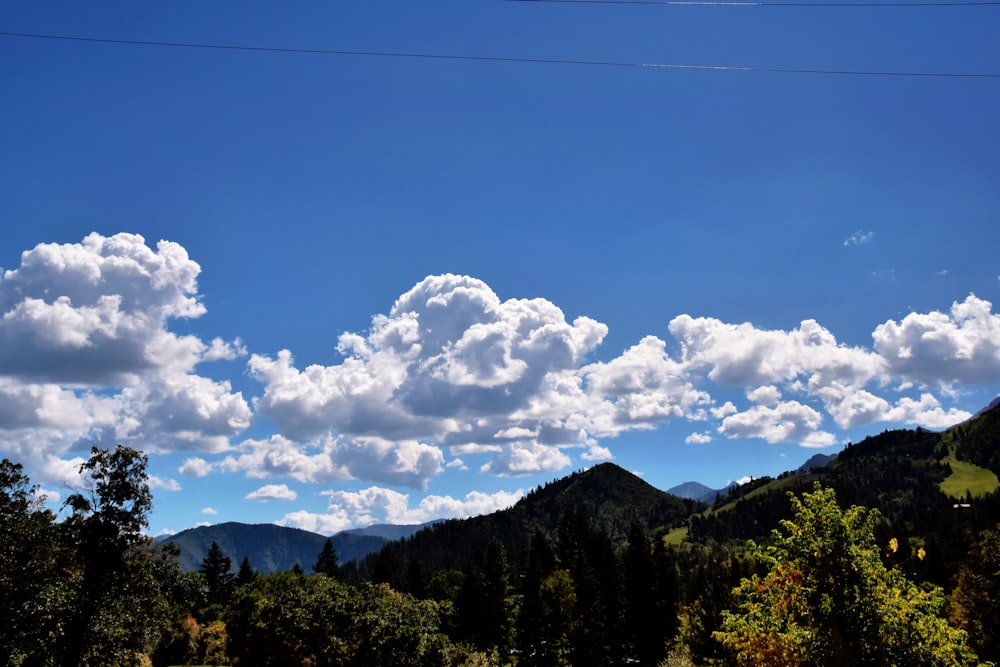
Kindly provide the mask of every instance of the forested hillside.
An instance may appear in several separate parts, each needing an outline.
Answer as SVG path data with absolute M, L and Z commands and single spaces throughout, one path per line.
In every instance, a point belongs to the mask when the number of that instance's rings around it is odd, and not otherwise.
M 296 565 L 307 569 L 312 564 L 327 538 L 322 535 L 299 529 L 279 526 L 272 524 L 247 524 L 229 522 L 185 530 L 157 541 L 159 544 L 172 543 L 180 549 L 179 564 L 184 572 L 198 570 L 212 543 L 218 544 L 222 552 L 237 562 L 246 557 L 255 570 L 266 573 L 290 570 Z M 342 532 L 331 537 L 333 544 L 342 561 L 353 560 L 380 549 L 389 540 L 380 536 Z
M 332 541 L 313 535 L 315 558 L 292 561 L 287 571 L 261 575 L 238 544 L 242 526 L 221 526 L 196 570 L 183 572 L 176 544 L 155 545 L 141 533 L 152 501 L 142 454 L 131 449 L 95 450 L 83 470 L 93 481 L 91 492 L 69 496 L 63 521 L 42 506 L 18 464 L 0 461 L 0 592 L 6 603 L 0 613 L 0 641 L 14 665 L 448 665 L 821 665 L 974 665 L 1000 659 L 995 629 L 1000 621 L 1000 506 L 995 453 L 1000 443 L 1000 406 L 942 433 L 919 430 L 887 431 L 849 446 L 825 465 L 743 485 L 711 507 L 662 492 L 615 465 L 605 463 L 537 488 L 513 507 L 487 516 L 443 522 L 391 543 L 358 564 L 347 563 Z M 272 567 L 282 567 L 280 543 L 269 546 Z

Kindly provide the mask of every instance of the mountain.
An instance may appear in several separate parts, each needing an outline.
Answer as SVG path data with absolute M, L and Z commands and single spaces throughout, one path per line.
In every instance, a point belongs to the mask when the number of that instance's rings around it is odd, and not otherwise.
M 928 559 L 911 565 L 926 569 L 920 576 L 937 583 L 948 583 L 943 574 L 966 556 L 969 535 L 997 526 L 1000 514 L 1000 403 L 995 402 L 971 419 L 941 432 L 916 429 L 887 430 L 846 447 L 836 457 L 819 466 L 812 460 L 798 470 L 784 473 L 777 478 L 761 478 L 734 491 L 707 512 L 692 517 L 687 539 L 701 543 L 766 538 L 779 522 L 792 516 L 788 492 L 799 494 L 810 489 L 816 480 L 835 491 L 841 507 L 857 505 L 879 510 L 882 537 L 923 544 Z
M 638 521 L 648 532 L 665 531 L 684 525 L 690 513 L 705 509 L 705 504 L 661 491 L 633 474 L 612 463 L 603 463 L 536 488 L 512 507 L 486 515 L 464 519 L 447 520 L 428 527 L 403 540 L 388 543 L 379 554 L 371 554 L 361 561 L 359 568 L 361 577 L 370 577 L 379 567 L 387 567 L 396 572 L 404 572 L 414 565 L 431 572 L 449 568 L 460 568 L 476 553 L 484 553 L 492 538 L 500 540 L 511 558 L 519 558 L 537 530 L 552 538 L 558 533 L 560 524 L 568 515 L 582 517 L 616 543 L 624 543 L 631 523 Z
M 713 489 L 703 484 L 694 481 L 690 481 L 678 485 L 667 490 L 667 493 L 680 497 L 707 503 L 711 503 L 715 501 L 717 497 L 726 495 L 730 489 Z
M 820 468 L 826 465 L 836 458 L 836 454 L 826 454 L 818 453 L 811 457 L 801 466 L 797 470 L 797 472 L 808 472 L 815 468 Z
M 198 570 L 213 541 L 217 543 L 225 555 L 232 559 L 234 572 L 246 556 L 253 568 L 264 573 L 288 570 L 297 564 L 309 572 L 328 537 L 296 528 L 283 527 L 272 524 L 247 524 L 230 522 L 194 528 L 156 540 L 160 544 L 170 542 L 181 548 L 180 565 L 183 571 Z M 362 557 L 381 548 L 388 540 L 382 536 L 346 533 L 338 533 L 331 538 L 340 562 L 345 563 Z
M 400 525 L 392 524 L 374 524 L 368 527 L 351 529 L 343 531 L 344 534 L 379 537 L 384 538 L 388 541 L 402 539 L 407 537 L 427 527 L 439 522 L 441 520 L 436 520 L 425 523 Z

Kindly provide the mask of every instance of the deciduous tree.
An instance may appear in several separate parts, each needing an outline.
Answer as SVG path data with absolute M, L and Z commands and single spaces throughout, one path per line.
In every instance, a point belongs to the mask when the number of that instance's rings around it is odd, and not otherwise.
M 856 506 L 844 511 L 838 507 L 834 492 L 817 486 L 800 499 L 792 495 L 793 519 L 782 521 L 783 533 L 775 530 L 770 547 L 753 547 L 758 559 L 770 566 L 766 575 L 743 579 L 735 592 L 738 608 L 724 613 L 722 628 L 715 636 L 731 651 L 740 665 L 812 665 L 837 666 L 916 665 L 954 667 L 979 664 L 967 643 L 965 633 L 951 627 L 940 615 L 945 598 L 939 588 L 919 588 L 898 570 L 886 568 L 874 536 L 879 514 Z

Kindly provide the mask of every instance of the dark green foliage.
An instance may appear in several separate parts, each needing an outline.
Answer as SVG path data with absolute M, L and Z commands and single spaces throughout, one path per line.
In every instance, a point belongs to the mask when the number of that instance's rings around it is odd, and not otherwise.
M 683 525 L 692 511 L 704 509 L 704 504 L 670 495 L 653 487 L 636 476 L 613 464 L 605 463 L 548 484 L 535 490 L 511 508 L 488 515 L 462 520 L 450 520 L 431 525 L 408 538 L 387 544 L 379 554 L 372 554 L 364 558 L 359 567 L 361 577 L 379 581 L 389 581 L 395 586 L 405 588 L 407 564 L 416 558 L 431 572 L 447 568 L 461 569 L 476 551 L 484 554 L 491 540 L 498 539 L 510 555 L 524 553 L 535 531 L 540 530 L 553 537 L 564 515 L 570 511 L 583 514 L 594 527 L 607 534 L 613 543 L 622 543 L 632 522 L 638 521 L 649 531 Z
M 87 665 L 127 664 L 138 654 L 149 651 L 159 639 L 168 611 L 153 570 L 142 532 L 152 505 L 152 498 L 146 479 L 147 457 L 136 450 L 120 446 L 113 450 L 92 449 L 92 457 L 80 467 L 92 482 L 89 491 L 71 495 L 65 503 L 73 512 L 63 525 L 75 555 L 68 582 L 74 591 L 55 651 L 62 664 Z M 145 601 L 141 606 L 134 603 L 137 599 Z
M 980 533 L 972 545 L 967 558 L 960 568 L 957 578 L 957 585 L 950 599 L 949 617 L 957 627 L 968 632 L 970 644 L 977 652 L 980 659 L 1000 663 L 1000 635 L 997 631 L 1000 626 L 1000 525 L 996 530 L 987 530 Z
M 235 579 L 235 586 L 238 587 L 252 583 L 258 574 L 251 565 L 248 557 L 244 556 L 243 558 Z
M 994 405 L 992 409 L 986 410 L 967 422 L 950 430 L 945 439 L 946 443 L 956 447 L 956 455 L 959 460 L 967 461 L 1000 475 L 1000 449 L 997 445 L 1000 439 L 1000 405 Z
M 439 606 L 435 603 L 402 596 L 383 586 L 369 584 L 356 588 L 331 578 L 279 573 L 262 575 L 253 583 L 238 590 L 228 616 L 229 652 L 235 664 L 267 667 L 272 665 L 353 666 L 380 665 L 406 667 L 459 665 L 469 655 L 439 632 Z
M 650 541 L 644 527 L 636 521 L 629 532 L 628 540 L 623 557 L 624 587 L 624 627 L 627 653 L 640 665 L 656 666 L 665 655 L 666 642 L 672 635 L 665 637 L 663 632 L 671 625 L 664 622 L 666 614 L 660 599 L 661 587 L 657 586 L 657 566 Z M 656 555 L 661 558 L 666 557 L 662 553 Z
M 12 665 L 33 656 L 37 658 L 50 648 L 51 636 L 57 632 L 55 614 L 67 604 L 66 592 L 61 585 L 61 556 L 63 550 L 52 513 L 42 508 L 36 495 L 37 489 L 23 472 L 22 466 L 5 459 L 0 462 L 0 600 L 0 646 L 5 647 Z
M 543 628 L 546 618 L 542 600 L 542 584 L 556 568 L 556 558 L 546 535 L 540 529 L 535 532 L 528 548 L 521 579 L 521 605 L 517 623 L 516 645 L 518 653 L 527 665 L 543 664 L 540 657 L 545 653 L 546 639 Z
M 314 573 L 321 574 L 334 578 L 340 578 L 341 574 L 339 564 L 339 560 L 331 539 L 327 538 L 322 549 L 318 554 L 317 559 L 312 568 Z
M 223 604 L 228 601 L 235 587 L 235 576 L 232 570 L 232 559 L 225 555 L 217 543 L 213 541 L 202 563 L 201 572 L 205 580 L 206 589 L 209 603 L 214 604 Z

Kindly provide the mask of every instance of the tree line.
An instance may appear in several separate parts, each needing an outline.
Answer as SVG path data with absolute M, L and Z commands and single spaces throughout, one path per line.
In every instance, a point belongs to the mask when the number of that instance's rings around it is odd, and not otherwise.
M 612 537 L 585 509 L 563 508 L 555 531 L 536 530 L 513 552 L 496 536 L 453 567 L 430 567 L 416 558 L 393 560 L 394 550 L 385 548 L 366 578 L 354 563 L 342 564 L 328 539 L 308 573 L 302 567 L 274 574 L 257 574 L 244 557 L 239 566 L 214 543 L 196 572 L 181 572 L 175 546 L 156 548 L 143 533 L 152 503 L 143 453 L 120 446 L 113 450 L 94 449 L 82 469 L 91 484 L 66 500 L 67 515 L 61 521 L 41 503 L 37 489 L 16 462 L 0 461 L 0 643 L 15 666 L 178 665 L 515 665 L 519 667 L 570 665 L 926 665 L 962 667 L 1000 658 L 1000 647 L 992 632 L 1000 618 L 1000 534 L 995 525 L 966 536 L 965 553 L 945 587 L 926 580 L 927 542 L 912 534 L 893 534 L 880 512 L 855 505 L 843 510 L 833 489 L 819 485 L 785 497 L 789 511 L 765 539 L 668 543 L 663 534 L 634 519 L 621 539 Z

